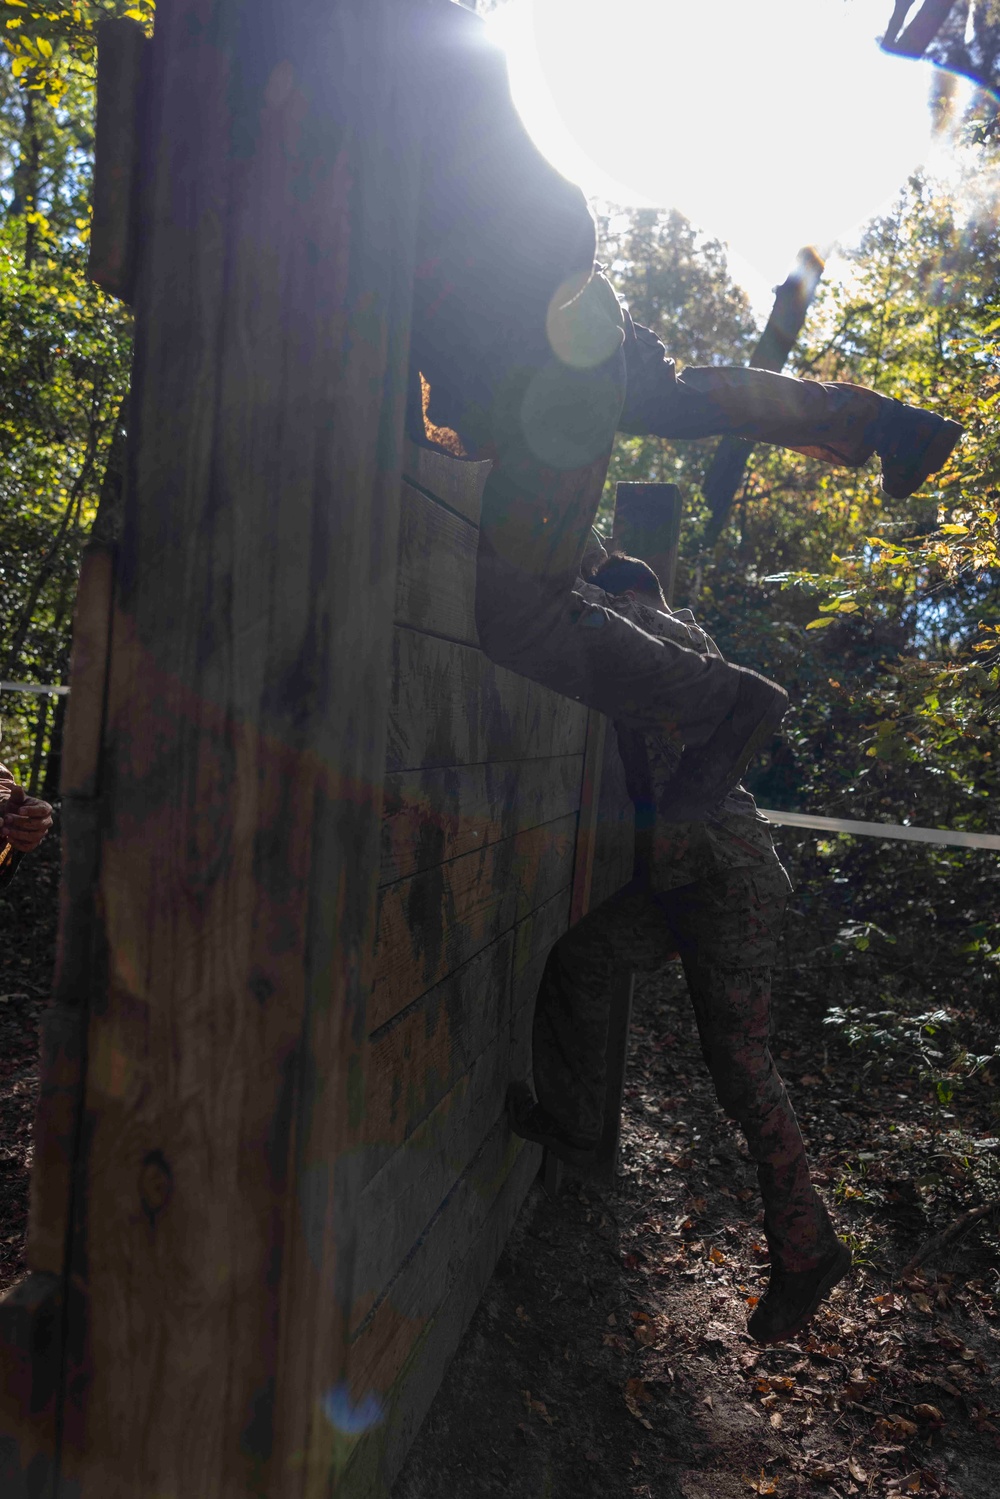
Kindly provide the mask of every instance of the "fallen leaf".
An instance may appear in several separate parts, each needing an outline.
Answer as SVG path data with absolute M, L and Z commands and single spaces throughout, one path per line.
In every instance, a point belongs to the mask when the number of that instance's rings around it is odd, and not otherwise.
M 771 1413 L 769 1420 L 772 1427 L 778 1429 L 782 1427 L 783 1423 L 783 1417 L 781 1411 L 775 1411 Z
M 655 1324 L 647 1321 L 637 1325 L 634 1329 L 635 1340 L 642 1346 L 647 1347 L 654 1345 L 658 1340 L 659 1333 Z
M 527 1407 L 530 1412 L 539 1416 L 550 1426 L 555 1425 L 555 1418 L 548 1413 L 547 1408 L 544 1403 L 533 1398 L 529 1390 L 525 1390 L 521 1392 Z
M 761 1475 L 759 1479 L 748 1479 L 749 1486 L 752 1492 L 762 1496 L 772 1496 L 777 1494 L 777 1488 L 775 1480 L 766 1476 L 762 1471 Z
M 713 1247 L 710 1251 L 709 1258 L 713 1264 L 720 1265 L 725 1263 L 725 1256 L 717 1247 Z
M 940 1409 L 931 1404 L 922 1403 L 913 1406 L 913 1412 L 919 1421 L 943 1424 L 944 1417 Z
M 824 1483 L 833 1483 L 837 1477 L 836 1471 L 828 1465 L 820 1463 L 807 1470 L 807 1476 L 813 1480 Z
M 642 1412 L 640 1405 L 648 1402 L 651 1397 L 645 1383 L 639 1378 L 630 1378 L 626 1383 L 624 1394 L 624 1401 L 629 1412 L 648 1430 L 652 1430 L 651 1423 Z
M 703 1399 L 701 1403 L 710 1409 L 714 1409 L 712 1396 L 710 1392 Z
M 866 1484 L 868 1477 L 866 1470 L 851 1456 L 848 1460 L 848 1469 L 853 1479 L 859 1484 Z

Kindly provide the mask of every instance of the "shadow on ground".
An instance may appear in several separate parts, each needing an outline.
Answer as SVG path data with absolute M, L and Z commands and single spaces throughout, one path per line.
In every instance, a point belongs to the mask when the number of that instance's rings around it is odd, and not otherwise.
M 797 1343 L 759 1350 L 744 1333 L 747 1310 L 767 1274 L 753 1173 L 739 1138 L 718 1111 L 699 1057 L 680 973 L 673 969 L 637 995 L 619 1182 L 607 1191 L 570 1179 L 554 1201 L 536 1186 L 394 1490 L 394 1499 L 633 1499 L 734 1499 L 738 1496 L 929 1495 L 992 1499 L 1000 1492 L 1000 1329 L 995 1218 L 985 1220 L 903 1280 L 898 1272 L 918 1247 L 982 1198 L 982 1178 L 960 1163 L 997 1149 L 994 1090 L 971 1088 L 946 1112 L 910 1080 L 877 1073 L 860 1086 L 857 1062 L 846 1047 L 830 1058 L 815 1054 L 820 1019 L 786 981 L 778 1050 L 810 1147 L 815 1175 L 855 1253 L 859 1267 Z

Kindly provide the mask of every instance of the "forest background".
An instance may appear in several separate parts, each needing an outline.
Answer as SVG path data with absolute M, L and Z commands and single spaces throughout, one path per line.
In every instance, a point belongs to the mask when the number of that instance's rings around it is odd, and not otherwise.
M 908 502 L 886 501 L 875 469 L 835 470 L 777 449 L 757 448 L 724 535 L 712 548 L 702 544 L 707 512 L 699 489 L 714 445 L 623 438 L 616 448 L 603 507 L 607 521 L 616 479 L 669 480 L 681 485 L 686 508 L 676 602 L 691 605 L 729 657 L 773 676 L 788 688 L 793 703 L 781 735 L 749 781 L 762 805 L 855 818 L 1000 832 L 996 727 L 1000 680 L 1000 444 L 995 417 L 1000 389 L 1000 241 L 994 187 L 1000 180 L 1000 139 L 994 99 L 987 91 L 961 127 L 963 171 L 946 185 L 915 176 L 886 213 L 871 223 L 818 295 L 788 367 L 798 375 L 860 382 L 963 421 L 967 433 L 948 466 Z M 131 315 L 87 280 L 94 95 L 93 22 L 104 13 L 152 24 L 151 0 L 76 4 L 0 0 L 0 637 L 0 680 L 54 684 L 66 681 L 76 578 L 129 379 Z M 782 831 L 781 846 L 796 884 L 785 962 L 818 990 L 827 1026 L 816 1045 L 856 1048 L 858 1087 L 871 1068 L 905 1072 L 933 1106 L 945 1112 L 960 1088 L 1000 1076 L 995 1031 L 1000 1012 L 1000 899 L 993 853 Z M 760 331 L 748 301 L 729 274 L 725 249 L 674 212 L 627 212 L 601 208 L 602 254 L 637 319 L 655 329 L 678 363 L 746 363 Z M 56 796 L 63 699 L 3 691 L 4 758 L 33 790 Z M 990 0 L 969 16 L 961 3 L 938 42 L 952 63 L 997 87 L 1000 3 Z M 994 1154 L 984 1164 L 980 1190 L 997 1197 Z

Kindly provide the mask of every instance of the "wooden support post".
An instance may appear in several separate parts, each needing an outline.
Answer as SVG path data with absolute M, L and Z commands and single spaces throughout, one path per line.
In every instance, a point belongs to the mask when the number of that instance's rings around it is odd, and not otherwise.
M 175 0 L 156 14 L 142 140 L 142 237 L 135 280 L 136 338 L 124 528 L 119 551 L 99 797 L 95 942 L 85 956 L 63 934 L 59 982 L 86 1001 L 81 1105 L 71 1171 L 35 1195 L 25 1303 L 0 1320 L 0 1359 L 26 1380 L 56 1375 L 60 1476 L 32 1467 L 39 1447 L 22 1414 L 53 1394 L 38 1382 L 18 1409 L 0 1408 L 0 1460 L 5 1496 L 116 1499 L 171 1493 L 207 1499 L 316 1499 L 337 1490 L 369 1391 L 353 1386 L 349 1344 L 375 917 L 420 140 L 421 0 L 283 0 L 279 26 L 273 0 Z M 126 290 L 128 250 L 99 272 Z M 54 1327 L 56 1354 L 39 1373 L 35 1353 Z M 90 857 L 86 834 L 70 831 L 67 858 Z M 53 1280 L 64 1294 L 60 1316 L 50 1318 Z M 101 715 L 79 698 L 87 725 Z
M 138 252 L 142 117 L 150 44 L 141 26 L 131 19 L 105 19 L 98 26 L 97 103 L 95 137 L 95 161 L 89 267 L 90 277 L 108 293 L 132 303 Z
M 673 594 L 678 555 L 682 502 L 679 486 L 668 483 L 621 483 L 616 486 L 616 503 L 612 543 L 618 550 L 647 562 L 659 578 L 665 596 L 669 602 Z

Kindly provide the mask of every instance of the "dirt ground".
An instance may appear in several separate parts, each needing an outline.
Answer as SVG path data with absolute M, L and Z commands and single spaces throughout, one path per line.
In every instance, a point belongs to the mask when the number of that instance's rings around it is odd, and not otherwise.
M 1000 1105 L 988 1068 L 945 1105 L 904 1069 L 863 1072 L 858 1057 L 842 1044 L 825 1047 L 823 962 L 799 958 L 780 973 L 777 1050 L 809 1143 L 816 1175 L 857 1258 L 857 1271 L 797 1343 L 759 1350 L 744 1333 L 747 1308 L 767 1277 L 754 1179 L 740 1139 L 720 1114 L 701 1062 L 679 967 L 637 991 L 619 1180 L 612 1190 L 569 1179 L 554 1200 L 536 1186 L 395 1489 L 394 1499 L 722 1499 L 740 1496 L 935 1495 L 955 1499 L 995 1499 L 1000 1490 L 1000 1214 L 982 1218 L 904 1279 L 899 1272 L 916 1251 L 967 1211 L 1000 1197 Z M 47 996 L 55 934 L 58 845 L 53 836 L 23 869 L 0 905 L 0 1290 L 21 1274 L 39 1015 Z
M 33 1113 L 37 1085 L 38 1021 L 50 993 L 57 919 L 59 864 L 58 831 L 51 833 L 33 856 L 24 860 L 11 886 L 0 894 L 0 1294 L 22 1274 Z
M 996 1214 L 979 1221 L 903 1279 L 899 1272 L 920 1247 L 975 1206 L 997 1197 L 996 1085 L 984 1077 L 945 1107 L 909 1077 L 878 1073 L 861 1078 L 858 1060 L 847 1048 L 823 1052 L 822 971 L 789 967 L 781 976 L 777 1049 L 810 1149 L 815 1174 L 856 1257 L 857 1270 L 797 1342 L 761 1350 L 745 1335 L 746 1312 L 767 1278 L 754 1176 L 741 1140 L 717 1107 L 699 1054 L 682 975 L 676 965 L 637 993 L 619 1182 L 607 1191 L 571 1179 L 553 1201 L 537 1185 L 394 1490 L 394 1499 L 735 1499 L 739 1496 L 926 1495 L 995 1499 L 1000 1492 L 1000 1288 Z

